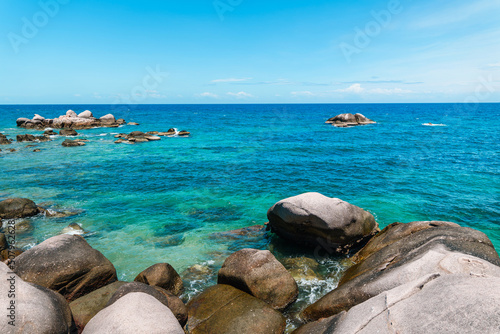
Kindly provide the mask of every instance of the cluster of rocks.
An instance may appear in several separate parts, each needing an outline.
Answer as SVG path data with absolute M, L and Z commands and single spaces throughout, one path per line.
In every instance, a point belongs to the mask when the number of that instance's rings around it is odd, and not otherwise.
M 343 113 L 345 114 L 340 114 L 327 120 L 326 123 L 334 125 L 336 127 L 350 127 L 362 125 L 372 124 L 377 123 L 374 121 L 369 119 L 363 115 L 359 113 L 358 113 L 354 115 L 350 113 Z
M 178 132 L 172 128 L 167 131 L 168 132 L 150 131 L 145 133 L 140 131 L 134 131 L 128 134 L 122 133 L 115 135 L 115 138 L 120 138 L 114 142 L 117 143 L 123 143 L 132 144 L 144 142 L 154 141 L 161 140 L 161 136 L 178 136 L 185 137 L 191 134 L 187 131 L 183 130 Z
M 296 334 L 359 333 L 388 333 L 497 332 L 500 327 L 498 308 L 500 295 L 500 259 L 490 240 L 481 232 L 452 223 L 439 221 L 423 221 L 391 224 L 381 231 L 371 214 L 360 208 L 336 198 L 329 198 L 317 193 L 307 193 L 279 201 L 268 210 L 269 228 L 289 243 L 313 246 L 317 253 L 321 250 L 333 256 L 349 251 L 358 250 L 350 259 L 352 265 L 341 277 L 338 287 L 302 311 L 301 318 L 305 324 L 292 333 Z M 309 275 L 305 267 L 319 267 L 319 263 L 311 259 L 285 259 L 281 264 L 270 251 L 244 248 L 227 257 L 217 274 L 217 284 L 205 289 L 185 305 L 179 297 L 183 290 L 183 280 L 169 263 L 158 263 L 139 273 L 132 283 L 118 281 L 114 265 L 80 236 L 66 234 L 53 237 L 15 257 L 15 261 L 0 264 L 0 278 L 3 282 L 8 272 L 18 285 L 19 325 L 37 328 L 37 333 L 65 333 L 76 331 L 83 333 L 222 333 L 284 333 L 288 324 L 283 314 L 297 300 L 299 292 L 294 276 Z M 0 202 L 0 218 L 34 215 L 40 210 L 28 201 L 24 205 Z M 228 238 L 259 233 L 264 228 L 260 225 L 224 233 Z M 209 274 L 211 269 L 198 266 L 191 273 Z M 8 304 L 7 293 L 0 292 L 0 302 Z M 0 322 L 0 331 L 5 332 L 7 325 Z M 292 276 L 292 270 L 300 270 Z M 0 284 L 3 290 L 8 284 Z
M 7 138 L 6 134 L 0 133 L 0 145 L 8 145 L 12 143 L 12 140 Z
M 65 115 L 62 115 L 57 118 L 51 119 L 47 119 L 37 114 L 32 119 L 24 118 L 19 118 L 16 122 L 18 127 L 22 127 L 28 129 L 33 129 L 42 130 L 48 128 L 56 128 L 61 129 L 65 128 L 78 129 L 88 129 L 98 127 L 117 127 L 126 123 L 124 119 L 116 119 L 111 113 L 96 119 L 91 112 L 87 110 L 79 114 L 71 110 L 68 110 Z
M 62 142 L 62 146 L 66 147 L 70 147 L 85 146 L 87 141 L 89 140 L 82 139 L 70 140 L 72 139 L 67 139 Z

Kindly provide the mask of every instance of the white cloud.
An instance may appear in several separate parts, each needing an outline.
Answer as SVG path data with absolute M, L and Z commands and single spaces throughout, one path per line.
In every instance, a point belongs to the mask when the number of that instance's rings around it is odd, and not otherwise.
M 198 95 L 200 97 L 217 98 L 218 98 L 218 95 L 213 93 L 207 92 L 205 92 Z
M 247 81 L 253 79 L 251 78 L 228 78 L 224 79 L 218 79 L 210 81 L 213 83 L 223 83 L 240 82 Z
M 242 91 L 237 93 L 229 92 L 228 91 L 227 95 L 232 96 L 238 98 L 246 98 L 253 97 L 253 95 Z
M 489 64 L 488 63 L 488 67 L 500 67 L 500 62 L 497 63 Z
M 295 92 L 291 92 L 290 94 L 295 97 L 299 96 L 308 97 L 316 96 L 317 94 L 314 93 L 310 91 L 293 91 Z
M 365 91 L 365 89 L 360 86 L 362 85 L 358 83 L 354 83 L 356 84 L 353 84 L 349 87 L 345 89 L 340 89 L 336 90 L 337 92 L 348 93 L 352 93 L 359 94 Z

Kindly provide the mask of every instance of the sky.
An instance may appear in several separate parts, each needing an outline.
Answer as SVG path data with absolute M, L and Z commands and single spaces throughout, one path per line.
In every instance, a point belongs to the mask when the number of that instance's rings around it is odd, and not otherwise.
M 30 104 L 253 103 L 409 103 L 436 102 L 471 103 L 500 101 L 500 0 L 370 0 L 348 1 L 324 0 L 205 0 L 163 1 L 29 0 L 0 0 L 0 104 Z

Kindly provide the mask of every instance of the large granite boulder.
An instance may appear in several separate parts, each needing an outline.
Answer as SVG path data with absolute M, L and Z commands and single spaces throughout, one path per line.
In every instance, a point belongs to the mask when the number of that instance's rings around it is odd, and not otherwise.
M 114 116 L 110 114 L 104 116 L 97 120 L 90 111 L 86 110 L 78 115 L 72 110 L 68 110 L 65 114 L 53 119 L 47 119 L 35 114 L 34 119 L 22 118 L 18 118 L 16 122 L 17 126 L 29 129 L 45 130 L 46 128 L 69 129 L 88 129 L 98 127 L 116 127 L 125 122 L 122 118 L 120 121 L 115 120 Z
M 79 114 L 78 113 L 78 117 L 83 118 L 93 118 L 93 115 L 91 111 L 87 110 L 85 110 L 85 111 Z
M 307 308 L 302 313 L 302 318 L 307 321 L 328 317 L 349 309 L 354 306 L 363 302 L 372 297 L 418 278 L 434 274 L 442 275 L 451 274 L 462 274 L 472 276 L 500 276 L 500 259 L 491 242 L 484 233 L 449 222 L 430 221 L 405 224 L 397 223 L 389 225 L 351 259 L 357 263 L 345 272 L 340 281 L 338 287 Z
M 26 333 L 49 334 L 65 334 L 72 333 L 75 329 L 72 320 L 71 312 L 68 304 L 64 298 L 58 293 L 37 285 L 25 282 L 18 276 L 11 272 L 10 268 L 5 263 L 0 263 L 0 303 L 2 306 L 4 314 L 0 323 L 0 333 Z
M 184 331 L 168 307 L 159 302 L 157 299 L 147 294 L 139 292 L 134 292 L 124 296 L 111 305 L 105 308 L 92 318 L 83 331 L 84 334 L 108 334 L 112 333 L 127 334 L 146 334 L 157 333 L 184 334 Z
M 106 307 L 107 303 L 119 288 L 127 283 L 126 282 L 116 281 L 116 282 L 109 284 L 75 300 L 70 303 L 69 305 L 71 309 L 76 327 L 77 327 L 80 333 L 90 320 L 99 312 Z
M 102 124 L 112 124 L 116 123 L 116 121 L 115 117 L 111 114 L 107 114 L 99 118 Z
M 272 308 L 266 303 L 240 290 L 228 285 L 222 285 L 218 284 L 207 289 L 188 303 L 188 322 L 185 328 L 188 333 L 195 334 L 215 333 L 220 334 L 253 334 L 258 333 L 275 334 L 279 334 L 283 333 L 286 327 L 286 321 L 282 314 Z
M 92 248 L 82 236 L 63 234 L 48 239 L 18 256 L 16 260 L 15 271 L 23 280 L 40 285 L 61 293 L 67 300 L 71 301 L 117 280 L 116 270 L 111 262 L 98 251 Z
M 318 193 L 306 193 L 300 195 L 281 200 L 275 204 L 269 209 L 267 214 L 271 231 L 283 238 L 299 244 L 323 247 L 330 253 L 347 251 L 354 247 L 359 247 L 375 234 L 378 230 L 378 226 L 372 214 L 358 207 L 336 198 L 330 198 Z
M 226 259 L 218 274 L 218 284 L 227 284 L 246 292 L 259 299 L 263 300 L 275 309 L 282 310 L 297 300 L 298 294 L 298 288 L 297 284 L 291 275 L 279 261 L 267 250 L 248 249 L 244 249 L 234 253 Z
M 66 112 L 66 116 L 71 117 L 78 117 L 78 115 L 73 110 L 69 110 Z
M 187 310 L 184 304 L 178 297 L 163 289 L 159 287 L 154 287 L 143 283 L 137 282 L 128 283 L 119 287 L 117 290 L 109 300 L 107 306 L 111 305 L 124 296 L 130 293 L 140 292 L 145 293 L 155 298 L 164 305 L 168 307 L 182 326 L 186 324 L 187 318 Z
M 158 263 L 146 269 L 137 276 L 133 281 L 139 282 L 153 286 L 157 286 L 162 288 L 177 296 L 181 294 L 184 288 L 182 280 L 180 276 L 170 264 L 166 263 Z
M 28 217 L 33 216 L 39 213 L 39 209 L 34 202 L 28 199 L 22 198 L 11 198 L 0 202 L 0 219 L 12 219 Z
M 346 312 L 308 324 L 296 330 L 293 334 L 330 334 L 413 333 L 417 334 L 438 333 L 498 333 L 500 328 L 500 286 L 500 277 L 494 277 L 457 274 L 449 275 L 431 274 L 411 281 L 405 284 L 380 294 L 352 308 Z
M 326 121 L 327 124 L 332 124 L 338 127 L 348 127 L 362 125 L 371 124 L 376 123 L 376 122 L 370 119 L 359 113 L 358 113 L 354 115 L 350 113 L 343 113 L 331 118 Z

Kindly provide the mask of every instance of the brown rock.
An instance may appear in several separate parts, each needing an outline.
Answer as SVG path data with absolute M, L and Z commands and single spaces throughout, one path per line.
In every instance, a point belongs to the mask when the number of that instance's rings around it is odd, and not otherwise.
M 158 263 L 146 269 L 137 276 L 133 281 L 139 282 L 153 286 L 157 286 L 162 288 L 177 296 L 181 294 L 184 288 L 182 280 L 179 275 L 171 265 L 167 263 Z

